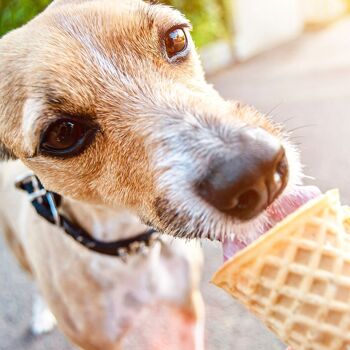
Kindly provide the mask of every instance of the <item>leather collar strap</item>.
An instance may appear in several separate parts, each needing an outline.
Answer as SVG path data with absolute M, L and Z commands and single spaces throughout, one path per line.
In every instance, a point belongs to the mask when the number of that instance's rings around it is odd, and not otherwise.
M 84 229 L 75 224 L 63 215 L 59 213 L 59 209 L 62 199 L 60 195 L 45 190 L 39 179 L 36 175 L 32 174 L 21 179 L 16 182 L 16 187 L 28 193 L 32 204 L 38 214 L 49 222 L 61 228 L 71 237 L 80 244 L 88 249 L 101 254 L 123 258 L 127 257 L 127 255 L 140 252 L 151 245 L 155 241 L 159 239 L 159 235 L 156 230 L 151 229 L 135 237 L 128 239 L 112 242 L 105 242 L 99 241 L 90 236 Z

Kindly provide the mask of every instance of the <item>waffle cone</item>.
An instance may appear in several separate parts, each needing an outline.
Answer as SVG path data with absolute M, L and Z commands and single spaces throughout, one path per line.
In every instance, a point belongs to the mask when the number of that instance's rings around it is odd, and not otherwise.
M 305 205 L 276 226 L 257 241 L 239 253 L 223 265 L 213 278 L 212 282 L 225 290 L 241 302 L 281 339 L 295 350 L 350 350 L 350 234 L 350 209 L 340 205 L 338 191 L 331 191 Z

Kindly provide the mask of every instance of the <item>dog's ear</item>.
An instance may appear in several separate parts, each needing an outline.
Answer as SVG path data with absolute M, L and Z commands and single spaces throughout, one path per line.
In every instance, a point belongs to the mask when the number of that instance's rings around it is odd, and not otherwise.
M 13 154 L 14 153 L 10 150 L 0 141 L 0 163 L 1 161 L 14 160 L 18 158 Z

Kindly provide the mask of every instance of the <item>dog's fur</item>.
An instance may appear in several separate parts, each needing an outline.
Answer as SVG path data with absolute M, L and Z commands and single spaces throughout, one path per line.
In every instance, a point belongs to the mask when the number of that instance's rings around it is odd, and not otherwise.
M 47 189 L 60 193 L 65 197 L 63 209 L 97 238 L 109 240 L 133 235 L 143 230 L 145 223 L 173 236 L 192 238 L 198 237 L 219 238 L 234 232 L 242 237 L 264 220 L 264 215 L 247 223 L 236 222 L 215 210 L 196 195 L 192 184 L 204 175 L 215 157 L 223 157 L 235 148 L 235 131 L 246 126 L 260 126 L 282 141 L 290 167 L 289 189 L 300 180 L 300 168 L 297 154 L 280 127 L 252 108 L 223 100 L 213 88 L 206 83 L 196 51 L 188 33 L 190 53 L 176 61 L 167 58 L 161 36 L 171 28 L 178 25 L 189 27 L 187 20 L 178 12 L 165 6 L 145 3 L 139 0 L 56 0 L 48 9 L 24 27 L 10 33 L 0 40 L 0 158 L 21 160 L 2 164 L 0 179 L 1 197 L 0 210 L 1 226 L 22 265 L 36 277 L 43 294 L 63 331 L 77 344 L 85 349 L 118 349 L 127 330 L 135 326 L 137 318 L 146 322 L 154 339 L 162 337 L 156 331 L 164 321 L 155 322 L 154 313 L 167 315 L 169 322 L 166 328 L 175 339 L 183 330 L 181 324 L 187 325 L 187 345 L 177 345 L 176 349 L 200 349 L 202 320 L 201 299 L 198 290 L 200 255 L 197 248 L 191 248 L 178 240 L 166 245 L 157 243 L 146 257 L 137 255 L 130 258 L 126 266 L 119 260 L 91 253 L 70 240 L 60 231 L 37 217 L 24 194 L 14 191 L 14 179 L 29 168 L 37 174 Z M 94 120 L 101 128 L 91 146 L 78 156 L 66 159 L 45 156 L 37 152 L 41 131 L 61 114 Z

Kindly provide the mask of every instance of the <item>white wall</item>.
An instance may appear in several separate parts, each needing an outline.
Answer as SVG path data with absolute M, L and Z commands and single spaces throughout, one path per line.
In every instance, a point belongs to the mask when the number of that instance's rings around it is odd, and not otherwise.
M 234 25 L 236 34 L 235 41 L 236 53 L 238 60 L 244 60 L 277 45 L 295 38 L 301 34 L 304 28 L 305 24 L 320 24 L 329 22 L 341 16 L 346 10 L 346 6 L 344 0 L 232 0 L 234 11 Z
M 343 14 L 346 10 L 346 6 L 345 1 L 341 0 L 299 0 L 301 6 L 304 13 L 306 23 L 318 24 L 330 21 L 337 18 Z
M 236 53 L 239 60 L 244 60 L 258 53 L 299 36 L 303 30 L 304 24 L 304 19 L 299 4 L 299 0 L 233 0 L 234 6 L 234 24 L 236 33 L 235 38 Z

